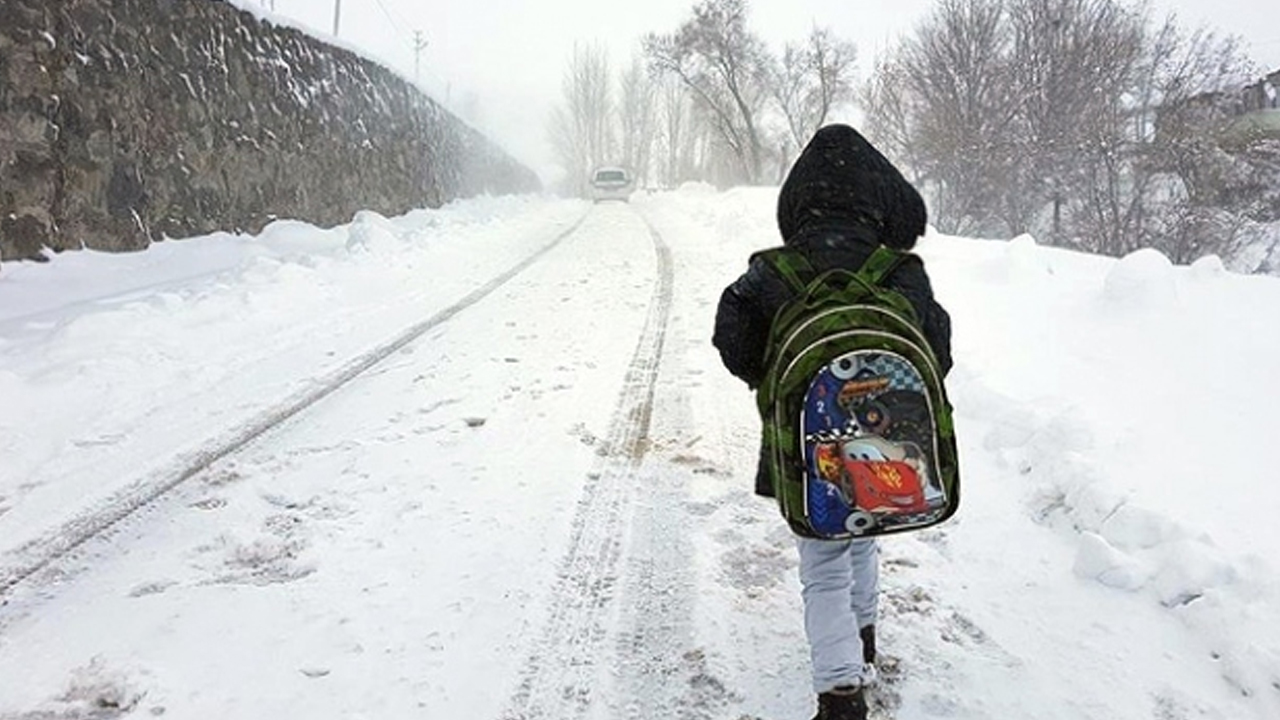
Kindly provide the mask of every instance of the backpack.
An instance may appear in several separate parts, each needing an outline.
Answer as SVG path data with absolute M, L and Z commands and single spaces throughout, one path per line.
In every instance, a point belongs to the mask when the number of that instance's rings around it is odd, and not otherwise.
M 772 321 L 766 347 L 765 376 L 756 396 L 763 427 L 761 459 L 784 517 L 798 535 L 827 539 L 845 539 L 921 529 L 944 521 L 958 510 L 960 489 L 955 432 L 941 371 L 911 302 L 883 282 L 907 255 L 881 245 L 856 273 L 842 268 L 817 273 L 802 252 L 784 247 L 756 253 L 787 283 L 795 297 L 780 308 Z

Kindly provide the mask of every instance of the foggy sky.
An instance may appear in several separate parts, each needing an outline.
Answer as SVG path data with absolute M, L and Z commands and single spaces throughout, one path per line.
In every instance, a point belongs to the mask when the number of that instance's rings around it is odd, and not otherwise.
M 414 79 L 416 30 L 428 44 L 420 55 L 419 82 L 431 95 L 483 131 L 548 181 L 559 175 L 546 142 L 546 117 L 561 95 L 561 80 L 576 43 L 600 43 L 609 48 L 615 72 L 631 61 L 645 32 L 669 33 L 690 16 L 694 0 L 520 0 L 342 0 L 338 40 Z M 814 25 L 826 27 L 858 45 L 858 75 L 865 76 L 876 52 L 913 27 L 932 5 L 931 0 L 754 0 L 750 6 L 750 25 L 777 52 L 787 41 L 802 41 Z M 1246 38 L 1248 54 L 1265 70 L 1280 70 L 1280 15 L 1272 0 L 1152 0 L 1156 13 L 1176 12 L 1184 28 L 1203 24 Z M 334 0 L 275 0 L 275 14 L 326 38 L 333 32 Z M 233 0 L 238 6 L 260 8 L 274 0 Z

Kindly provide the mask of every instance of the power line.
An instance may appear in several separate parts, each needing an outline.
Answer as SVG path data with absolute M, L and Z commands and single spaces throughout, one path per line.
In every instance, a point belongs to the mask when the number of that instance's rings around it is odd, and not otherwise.
M 414 25 L 406 20 L 403 15 L 396 10 L 393 2 L 390 7 L 382 0 L 374 0 L 384 16 L 393 28 L 408 44 L 414 54 L 414 83 L 420 83 L 422 72 L 421 58 L 423 52 L 430 44 L 421 29 L 415 29 L 411 38 L 406 33 L 406 29 Z M 450 83 L 428 69 L 428 74 L 436 80 L 438 84 L 443 84 L 448 87 Z
M 437 90 L 443 92 L 447 103 L 453 83 L 433 70 L 429 64 L 425 69 L 421 61 L 422 53 L 430 44 L 422 30 L 410 30 L 414 24 L 407 21 L 397 9 L 394 2 L 389 4 L 383 0 L 374 0 L 383 18 L 390 26 L 391 31 L 400 39 L 396 46 L 414 52 L 414 84 L 420 84 L 423 76 L 426 76 Z M 370 57 L 376 59 L 389 68 L 402 67 L 404 56 L 398 52 L 388 56 L 384 56 L 374 48 L 365 48 L 372 53 Z M 342 0 L 334 0 L 332 34 L 336 39 L 342 27 Z M 270 3 L 273 7 L 277 0 L 257 0 L 263 4 Z M 347 42 L 356 43 L 356 37 L 347 38 Z M 402 76 L 407 77 L 407 72 L 401 72 Z M 348 1 L 348 11 L 351 5 Z
M 414 77 L 415 83 L 419 82 L 420 70 L 420 60 L 422 51 L 429 45 L 428 41 L 424 38 L 421 30 L 416 30 L 413 44 L 415 55 L 415 72 Z
M 396 32 L 401 35 L 403 39 L 408 40 L 410 39 L 404 35 L 404 30 L 409 24 L 401 18 L 393 17 L 393 13 L 389 10 L 382 0 L 375 0 L 375 2 L 381 10 L 383 15 L 388 21 Z

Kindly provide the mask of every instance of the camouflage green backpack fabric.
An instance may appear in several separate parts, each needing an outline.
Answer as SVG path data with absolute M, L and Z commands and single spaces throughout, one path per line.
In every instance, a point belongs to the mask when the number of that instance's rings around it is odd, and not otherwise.
M 818 274 L 801 252 L 783 247 L 758 253 L 792 288 L 797 297 L 781 308 L 771 324 L 765 362 L 766 374 L 756 398 L 762 420 L 765 465 L 783 516 L 799 535 L 840 540 L 921 529 L 944 521 L 958 510 L 960 488 L 955 434 L 942 374 L 910 302 L 883 282 L 906 254 L 881 246 L 856 273 L 839 269 Z

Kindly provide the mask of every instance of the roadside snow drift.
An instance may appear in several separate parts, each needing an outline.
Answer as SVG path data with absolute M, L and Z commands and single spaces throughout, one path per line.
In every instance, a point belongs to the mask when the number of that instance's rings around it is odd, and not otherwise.
M 533 198 L 479 199 L 390 219 L 366 212 L 332 231 L 279 221 L 256 237 L 222 235 L 159 245 L 140 255 L 64 254 L 46 266 L 5 265 L 0 284 L 0 565 L 10 567 L 105 507 L 411 327 L 446 310 L 540 251 L 547 254 L 335 393 L 15 587 L 0 613 L 0 717 L 103 717 L 165 713 L 174 717 L 608 717 L 799 718 L 812 712 L 793 546 L 772 505 L 750 495 L 757 426 L 749 392 L 722 369 L 709 339 L 718 292 L 744 269 L 750 252 L 776 243 L 773 188 L 715 191 L 694 185 L 609 206 Z M 1280 404 L 1280 280 L 1229 274 L 1215 257 L 1180 268 L 1150 249 L 1117 260 L 1040 247 L 1031 236 L 999 242 L 931 234 L 918 247 L 954 324 L 951 392 L 961 444 L 962 511 L 943 527 L 883 542 L 882 702 L 896 718 L 1272 719 L 1280 716 L 1280 490 L 1269 454 Z M 648 432 L 625 452 L 610 439 L 623 426 Z M 628 414 L 627 397 L 643 399 L 643 423 Z

